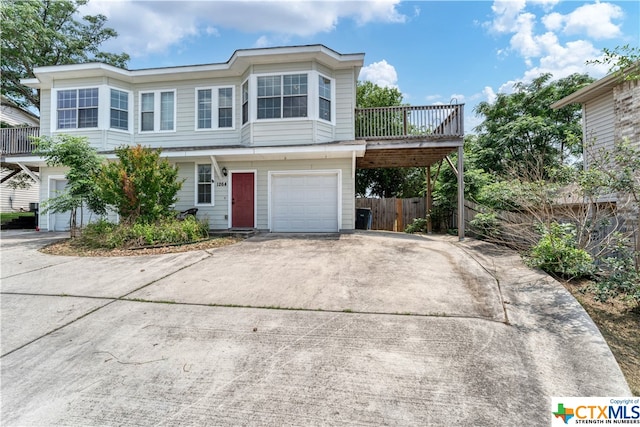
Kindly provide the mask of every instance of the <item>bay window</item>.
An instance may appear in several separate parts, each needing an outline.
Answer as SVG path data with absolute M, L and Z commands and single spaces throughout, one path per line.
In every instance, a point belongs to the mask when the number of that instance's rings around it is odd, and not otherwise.
M 289 75 L 261 76 L 257 77 L 257 119 L 294 118 L 307 117 L 307 92 L 308 94 L 307 74 L 293 74 Z
M 57 129 L 98 128 L 98 88 L 81 89 L 61 90 L 57 92 Z
M 325 77 L 319 75 L 319 118 L 327 121 L 331 121 L 331 103 L 332 95 L 331 84 L 331 80 Z

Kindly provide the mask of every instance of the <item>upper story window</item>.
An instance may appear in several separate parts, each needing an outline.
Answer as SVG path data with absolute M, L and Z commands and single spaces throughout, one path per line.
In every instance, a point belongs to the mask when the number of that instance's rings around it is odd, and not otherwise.
M 307 74 L 292 74 L 290 75 L 260 76 L 257 79 L 257 119 L 264 119 L 291 118 L 307 117 L 307 95 L 308 89 L 307 78 Z
M 248 122 L 249 118 L 249 82 L 245 81 L 242 86 L 242 124 L 244 124 Z
M 197 114 L 196 129 L 233 128 L 233 87 L 223 87 L 221 88 L 205 88 L 196 90 L 196 100 Z
M 129 112 L 128 103 L 128 93 L 120 90 L 110 89 L 110 127 L 114 129 L 128 130 L 128 116 Z
M 175 90 L 164 91 L 140 92 L 140 132 L 150 132 L 175 131 L 175 117 L 176 113 L 175 100 Z
M 319 76 L 319 118 L 327 121 L 331 121 L 331 103 L 332 97 L 331 80 L 323 76 Z
M 98 88 L 81 89 L 61 90 L 57 92 L 57 129 L 94 128 L 98 128 Z

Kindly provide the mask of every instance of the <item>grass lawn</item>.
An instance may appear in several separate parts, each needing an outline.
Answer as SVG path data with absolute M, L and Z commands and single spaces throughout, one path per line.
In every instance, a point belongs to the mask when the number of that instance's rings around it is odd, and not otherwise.
M 4 213 L 0 213 L 0 224 L 4 224 L 16 218 L 23 216 L 34 216 L 34 212 L 2 212 Z
M 589 285 L 589 281 L 564 282 L 565 286 L 583 306 L 599 329 L 608 344 L 618 363 L 629 385 L 632 392 L 635 396 L 640 396 L 640 307 L 631 307 L 629 303 L 619 300 L 613 300 L 603 303 L 595 300 L 592 293 L 585 291 L 585 286 Z

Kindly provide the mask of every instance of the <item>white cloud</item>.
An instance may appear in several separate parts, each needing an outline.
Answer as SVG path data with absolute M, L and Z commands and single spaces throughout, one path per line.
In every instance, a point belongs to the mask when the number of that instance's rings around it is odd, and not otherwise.
M 306 1 L 302 0 L 280 1 L 170 1 L 94 0 L 79 9 L 82 14 L 104 14 L 108 19 L 107 25 L 115 29 L 120 35 L 104 47 L 112 50 L 125 51 L 133 56 L 141 56 L 149 53 L 162 52 L 186 39 L 203 35 L 219 35 L 221 29 L 230 29 L 248 33 L 264 33 L 281 38 L 288 36 L 309 36 L 334 30 L 340 20 L 351 19 L 360 25 L 372 22 L 404 23 L 408 18 L 397 10 L 400 0 L 352 1 Z M 263 36 L 257 44 L 268 42 L 272 38 Z
M 567 34 L 585 34 L 594 39 L 607 39 L 617 37 L 621 35 L 621 30 L 620 25 L 614 24 L 613 20 L 622 18 L 624 14 L 622 10 L 619 6 L 609 3 L 601 3 L 597 2 L 592 4 L 587 4 L 579 7 L 565 17 L 565 24 L 564 32 Z
M 559 13 L 555 12 L 544 16 L 542 19 L 542 21 L 548 31 L 557 31 L 562 29 L 564 20 L 564 16 Z
M 486 85 L 482 92 L 482 94 L 486 97 L 486 101 L 490 103 L 492 103 L 496 100 L 497 96 L 492 87 Z
M 560 2 L 560 0 L 529 0 L 529 3 L 542 6 L 543 10 L 548 11 L 552 10 L 554 6 Z
M 495 0 L 492 7 L 495 17 L 491 23 L 489 23 L 489 27 L 493 32 L 502 33 L 512 32 L 516 24 L 516 21 L 521 11 L 526 7 L 526 0 Z
M 387 63 L 387 61 L 383 59 L 382 61 L 376 62 L 362 68 L 359 77 L 360 80 L 369 81 L 379 86 L 384 87 L 398 88 L 397 84 L 398 78 L 395 67 Z
M 529 82 L 543 73 L 551 73 L 556 80 L 574 73 L 587 73 L 595 77 L 603 76 L 607 71 L 605 66 L 586 65 L 587 61 L 601 57 L 601 53 L 590 40 L 621 36 L 621 28 L 614 21 L 623 17 L 623 13 L 620 7 L 609 3 L 598 2 L 577 7 L 567 15 L 551 11 L 557 0 L 530 0 L 526 3 L 522 0 L 512 2 L 506 1 L 495 1 L 493 5 L 494 20 L 485 24 L 491 31 L 506 34 L 512 34 L 508 50 L 521 56 L 527 69 L 520 78 L 510 80 L 499 87 L 498 93 L 512 93 L 514 84 L 521 82 Z M 540 19 L 545 28 L 542 32 L 537 26 L 538 12 L 528 7 L 528 3 L 541 6 L 546 13 Z M 485 88 L 488 99 L 496 95 L 491 88 Z M 563 37 L 577 35 L 573 40 L 560 41 L 560 33 Z M 498 49 L 498 56 L 505 56 L 505 49 Z
M 510 41 L 511 48 L 519 52 L 523 57 L 528 58 L 539 56 L 540 52 L 540 47 L 533 33 L 535 21 L 535 15 L 528 13 L 523 13 L 518 16 L 514 26 L 515 32 Z

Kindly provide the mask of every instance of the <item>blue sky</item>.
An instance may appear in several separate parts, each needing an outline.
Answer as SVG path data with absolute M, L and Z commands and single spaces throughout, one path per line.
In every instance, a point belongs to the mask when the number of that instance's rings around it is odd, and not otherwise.
M 80 12 L 106 14 L 110 26 L 118 31 L 119 37 L 103 46 L 107 50 L 131 54 L 130 69 L 222 62 L 227 61 L 236 49 L 321 43 L 341 53 L 365 52 L 365 65 L 360 77 L 383 86 L 395 86 L 403 93 L 405 102 L 414 105 L 449 103 L 453 98 L 466 104 L 466 128 L 468 132 L 481 121 L 473 113 L 474 106 L 480 101 L 491 101 L 497 92 L 510 92 L 515 82 L 528 81 L 544 72 L 551 72 L 557 79 L 575 72 L 584 72 L 598 78 L 606 74 L 607 67 L 584 64 L 588 60 L 600 57 L 602 49 L 623 45 L 640 46 L 640 1 L 598 1 L 518 0 L 494 1 L 408 1 L 390 0 L 368 1 L 173 1 L 91 0 Z

